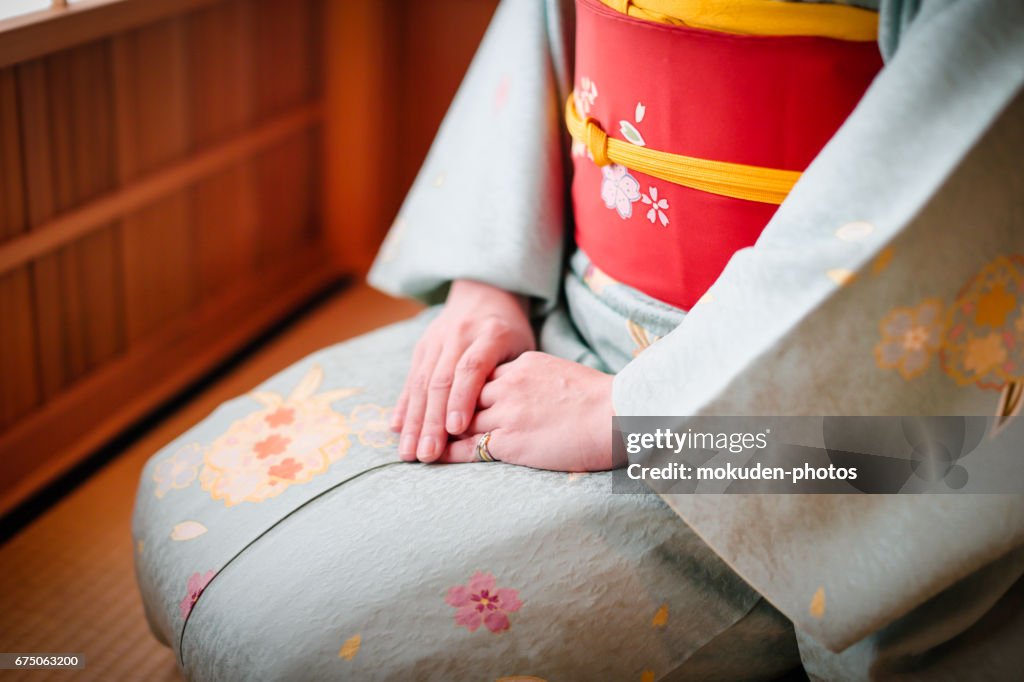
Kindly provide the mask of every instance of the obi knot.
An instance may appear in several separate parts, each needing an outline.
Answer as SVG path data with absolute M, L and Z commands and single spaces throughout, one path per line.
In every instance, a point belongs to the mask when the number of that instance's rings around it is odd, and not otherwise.
M 592 119 L 588 118 L 586 121 L 586 137 L 585 144 L 594 162 L 599 166 L 604 166 L 609 165 L 611 161 L 608 156 L 608 137 L 604 130 Z

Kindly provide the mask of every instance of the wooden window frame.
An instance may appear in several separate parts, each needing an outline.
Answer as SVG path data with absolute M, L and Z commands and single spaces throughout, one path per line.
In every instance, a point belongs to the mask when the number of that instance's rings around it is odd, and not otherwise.
M 64 0 L 52 0 L 51 8 L 0 20 L 0 68 L 55 52 L 139 26 L 169 16 L 214 3 L 219 0 L 83 0 L 69 4 Z

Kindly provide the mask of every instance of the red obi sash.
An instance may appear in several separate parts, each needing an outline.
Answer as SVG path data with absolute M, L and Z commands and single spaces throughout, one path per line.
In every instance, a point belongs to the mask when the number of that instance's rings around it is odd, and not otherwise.
M 651 22 L 623 15 L 593 0 L 577 0 L 575 108 L 580 117 L 593 119 L 612 138 L 671 154 L 790 171 L 803 171 L 846 118 L 882 65 L 876 44 L 817 37 L 740 35 Z M 613 163 L 599 168 L 583 143 L 576 141 L 572 147 L 575 171 L 572 188 L 577 244 L 602 272 L 659 300 L 687 310 L 705 293 L 737 250 L 754 244 L 778 205 L 731 197 L 680 185 Z

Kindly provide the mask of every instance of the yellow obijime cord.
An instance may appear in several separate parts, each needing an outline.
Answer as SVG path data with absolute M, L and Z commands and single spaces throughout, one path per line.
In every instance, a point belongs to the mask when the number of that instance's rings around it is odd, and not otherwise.
M 573 139 L 584 144 L 597 165 L 602 166 L 615 163 L 660 179 L 687 187 L 728 197 L 777 205 L 781 204 L 800 177 L 800 172 L 695 158 L 651 149 L 608 137 L 604 130 L 592 119 L 582 119 L 575 108 L 574 97 L 570 95 L 565 106 L 565 119 L 568 131 Z
M 878 27 L 878 13 L 873 11 L 849 6 L 817 3 L 789 2 L 782 0 L 600 0 L 603 4 L 621 13 L 637 18 L 655 22 L 746 35 L 779 36 L 814 36 L 861 42 L 869 42 L 877 39 Z

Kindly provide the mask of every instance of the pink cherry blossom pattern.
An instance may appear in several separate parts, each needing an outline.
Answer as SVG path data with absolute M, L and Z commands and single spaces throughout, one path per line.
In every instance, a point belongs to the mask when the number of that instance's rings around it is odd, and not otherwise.
M 454 617 L 457 625 L 464 627 L 471 632 L 476 631 L 482 624 L 494 634 L 510 629 L 510 623 L 508 614 L 518 611 L 523 603 L 518 597 L 518 591 L 510 588 L 496 588 L 496 580 L 493 574 L 476 571 L 466 585 L 458 585 L 449 589 L 445 601 L 457 610 Z
M 214 576 L 215 572 L 211 570 L 203 574 L 197 572 L 192 574 L 187 581 L 186 594 L 179 605 L 180 612 L 183 619 L 187 618 L 201 594 Z
M 325 377 L 322 367 L 313 364 L 288 395 L 265 390 L 254 391 L 248 396 L 263 407 L 235 421 L 205 449 L 199 479 L 202 490 L 207 491 L 214 500 L 222 500 L 227 507 L 245 503 L 259 503 L 277 496 L 293 485 L 306 483 L 326 472 L 333 463 L 345 457 L 350 447 L 352 431 L 345 415 L 334 404 L 357 393 L 359 389 L 341 388 L 319 391 Z
M 292 408 L 287 408 L 281 407 L 265 417 L 264 419 L 270 427 L 277 427 L 290 424 L 294 421 L 295 415 L 295 410 Z

